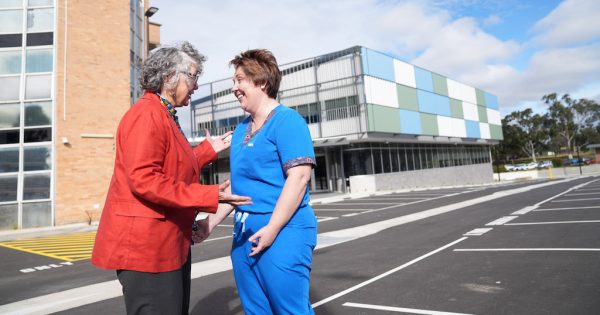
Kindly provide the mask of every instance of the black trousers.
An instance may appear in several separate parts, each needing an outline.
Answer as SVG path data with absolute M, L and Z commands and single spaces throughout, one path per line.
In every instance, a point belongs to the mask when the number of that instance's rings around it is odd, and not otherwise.
M 117 276 L 123 288 L 123 292 L 127 314 L 144 315 L 182 314 L 187 315 L 189 312 L 191 273 L 191 249 L 186 262 L 179 270 L 167 272 L 152 273 L 127 270 L 117 270 Z

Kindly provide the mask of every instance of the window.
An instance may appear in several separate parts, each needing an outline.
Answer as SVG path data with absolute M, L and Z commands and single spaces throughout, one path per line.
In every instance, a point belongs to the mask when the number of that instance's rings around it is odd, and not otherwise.
M 51 206 L 50 202 L 37 202 L 33 203 L 23 203 L 22 208 L 23 213 L 22 226 L 24 228 L 30 228 L 35 227 L 48 226 L 52 224 Z
M 17 100 L 19 99 L 20 81 L 20 76 L 10 76 L 8 77 L 0 77 L 0 87 L 2 87 L 2 93 L 0 93 L 0 101 Z
M 49 173 L 45 174 L 24 174 L 23 195 L 23 200 L 47 199 L 50 198 L 50 174 Z
M 4 204 L 0 205 L 0 229 L 13 229 L 17 227 L 18 217 L 18 204 L 14 203 L 15 204 Z M 2 198 L 2 180 L 0 177 L 0 201 Z
M 25 99 L 43 99 L 50 98 L 51 94 L 51 86 L 52 82 L 51 79 L 51 75 L 30 75 L 26 77 L 25 92 Z
M 17 200 L 17 193 L 18 175 L 9 175 L 7 176 L 0 176 L 0 202 L 8 202 Z
M 19 171 L 19 147 L 0 147 L 0 174 L 4 173 L 17 172 Z
M 8 34 L 23 33 L 22 26 L 23 11 L 20 9 L 16 10 L 4 10 L 0 11 L 0 21 L 3 21 L 0 24 L 0 34 Z
M 24 171 L 51 170 L 51 147 L 47 146 L 33 147 L 28 146 L 24 148 L 24 160 L 23 165 Z
M 54 27 L 54 8 L 43 8 L 39 9 L 27 9 L 27 32 L 45 32 L 52 31 Z
M 19 103 L 9 103 L 5 104 L 0 104 L 0 129 L 16 127 L 18 128 L 20 125 L 20 107 Z
M 0 51 L 0 75 L 9 74 L 16 74 L 21 73 L 21 50 L 17 51 Z
M 26 54 L 26 73 L 43 72 L 51 72 L 53 65 L 53 53 L 52 49 L 37 49 L 33 50 L 28 50 Z

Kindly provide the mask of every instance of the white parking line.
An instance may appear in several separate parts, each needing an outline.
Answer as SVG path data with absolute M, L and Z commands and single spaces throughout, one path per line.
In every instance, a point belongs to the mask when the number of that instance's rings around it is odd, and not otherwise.
M 492 230 L 494 228 L 476 228 L 462 235 L 467 236 L 479 236 L 484 234 Z
M 597 195 L 600 193 L 577 193 L 575 194 L 571 194 L 565 195 L 565 197 L 572 196 L 589 195 Z
M 507 223 L 504 225 L 508 226 L 527 225 L 536 225 L 557 224 L 563 224 L 584 223 L 600 223 L 600 220 L 583 220 L 581 221 L 558 221 L 540 222 L 536 222 L 516 223 Z
M 600 248 L 480 248 L 476 249 L 455 249 L 452 251 L 459 252 L 479 252 L 512 251 L 600 251 Z
M 364 200 L 373 201 L 377 201 L 396 200 L 403 200 L 420 199 L 424 199 L 424 196 L 420 196 L 422 197 L 398 197 L 380 198 L 369 198 Z
M 518 217 L 519 216 L 506 216 L 495 220 L 486 224 L 486 226 L 495 225 L 501 225 L 505 224 L 510 221 Z
M 372 209 L 357 209 L 341 208 L 323 209 L 314 209 L 314 208 L 312 209 L 316 212 L 321 211 L 334 211 L 351 212 L 360 212 L 370 210 Z
M 386 203 L 378 202 L 374 202 L 372 203 L 336 203 L 335 205 L 341 206 L 346 205 L 398 205 L 398 203 Z
M 554 208 L 538 209 L 532 210 L 536 212 L 539 211 L 547 211 L 566 210 L 570 210 L 589 209 L 600 209 L 600 206 L 584 206 L 580 207 L 572 207 Z
M 227 239 L 233 237 L 230 235 L 228 236 L 226 236 L 214 238 L 210 238 L 203 241 L 204 242 L 214 241 L 223 239 Z
M 393 307 L 377 305 L 347 302 L 343 304 L 343 306 L 359 308 L 368 309 L 388 311 L 392 312 L 409 313 L 414 314 L 437 315 L 469 315 L 471 314 L 462 313 L 448 312 L 428 310 L 408 308 Z
M 600 191 L 600 188 L 585 188 L 584 189 L 580 189 L 577 191 Z M 594 186 L 589 186 L 592 187 Z
M 560 200 L 556 200 L 551 202 L 566 202 L 583 201 L 596 200 L 600 200 L 600 198 L 584 198 L 582 199 L 576 199 Z
M 317 222 L 322 222 L 338 219 L 338 217 L 321 217 L 317 216 Z
M 390 275 L 396 272 L 412 265 L 424 259 L 448 248 L 454 245 L 467 239 L 467 237 L 463 237 L 443 246 L 426 254 L 412 260 L 402 265 L 381 274 L 375 277 L 354 286 L 338 293 L 313 304 L 312 307 L 315 308 L 349 293 Z

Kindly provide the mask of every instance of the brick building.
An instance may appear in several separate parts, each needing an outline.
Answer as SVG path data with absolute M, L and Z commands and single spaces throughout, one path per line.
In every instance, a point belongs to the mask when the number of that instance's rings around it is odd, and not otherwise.
M 9 229 L 59 225 L 98 219 L 112 173 L 114 158 L 114 133 L 122 115 L 141 94 L 137 80 L 137 71 L 134 65 L 145 57 L 147 38 L 156 45 L 159 40 L 158 33 L 160 25 L 149 23 L 144 13 L 149 6 L 148 0 L 132 0 L 128 2 L 117 0 L 93 1 L 44 0 L 2 0 L 0 4 L 0 128 L 0 229 Z M 149 29 L 157 33 L 146 37 Z

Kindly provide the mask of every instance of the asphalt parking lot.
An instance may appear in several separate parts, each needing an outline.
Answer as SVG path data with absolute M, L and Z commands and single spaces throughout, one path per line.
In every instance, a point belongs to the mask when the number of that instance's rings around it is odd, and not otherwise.
M 311 300 L 317 314 L 600 314 L 600 277 L 596 271 L 600 265 L 600 236 L 597 232 L 600 221 L 600 177 L 584 177 L 566 180 L 527 182 L 503 185 L 413 191 L 381 194 L 360 198 L 346 198 L 313 205 L 319 222 L 319 243 L 315 251 L 311 283 Z M 29 314 L 43 314 L 54 312 L 65 314 L 123 314 L 124 308 L 119 286 L 115 284 L 114 272 L 98 270 L 84 260 L 59 268 L 25 274 L 18 272 L 23 265 L 62 263 L 50 258 L 0 247 L 1 262 L 0 313 Z M 242 314 L 228 259 L 232 221 L 228 218 L 205 243 L 193 247 L 193 269 L 191 314 Z

